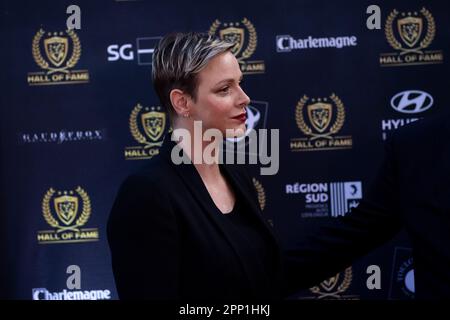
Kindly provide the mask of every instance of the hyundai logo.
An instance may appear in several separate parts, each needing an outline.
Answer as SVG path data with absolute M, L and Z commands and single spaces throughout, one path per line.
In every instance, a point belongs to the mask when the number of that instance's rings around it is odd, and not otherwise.
M 429 109 L 433 104 L 433 99 L 431 95 L 423 91 L 417 90 L 407 90 L 409 91 L 404 91 L 397 94 L 391 99 L 391 104 L 392 108 L 399 112 L 412 114 L 419 113 L 423 112 Z

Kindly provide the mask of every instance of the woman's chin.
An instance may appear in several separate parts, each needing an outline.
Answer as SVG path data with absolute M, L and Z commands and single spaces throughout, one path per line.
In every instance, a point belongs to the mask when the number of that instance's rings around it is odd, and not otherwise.
M 245 124 L 243 125 L 232 128 L 227 129 L 225 134 L 226 138 L 237 138 L 245 136 L 246 128 Z

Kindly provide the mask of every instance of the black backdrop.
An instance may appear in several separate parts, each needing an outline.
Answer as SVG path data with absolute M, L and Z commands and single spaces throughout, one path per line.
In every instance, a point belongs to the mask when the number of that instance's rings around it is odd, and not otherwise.
M 246 74 L 243 87 L 251 98 L 252 113 L 259 118 L 254 128 L 280 129 L 280 170 L 276 176 L 261 176 L 255 168 L 253 174 L 264 216 L 273 224 L 285 246 L 293 246 L 310 229 L 357 204 L 371 180 L 382 157 L 384 134 L 391 134 L 395 126 L 442 111 L 449 106 L 446 57 L 450 42 L 448 21 L 450 8 L 444 1 L 328 1 L 322 0 L 264 1 L 95 1 L 3 1 L 1 11 L 1 226 L 2 270 L 1 296 L 16 299 L 44 299 L 62 292 L 82 291 L 84 298 L 101 298 L 100 290 L 109 298 L 116 298 L 105 231 L 106 220 L 120 183 L 129 173 L 142 166 L 148 156 L 157 153 L 162 137 L 149 135 L 140 121 L 141 115 L 165 119 L 151 84 L 151 49 L 161 36 L 172 31 L 209 31 L 232 30 L 242 39 L 242 49 L 237 55 Z M 396 239 L 366 256 L 335 277 L 310 290 L 300 292 L 293 298 L 384 299 L 410 299 L 413 295 L 410 278 L 412 269 L 410 247 L 405 235 L 399 235 Z M 432 106 L 422 112 L 412 113 L 399 112 L 392 107 L 401 104 L 394 96 L 411 90 L 409 97 L 425 97 L 422 106 Z M 66 7 L 76 3 L 81 9 L 81 29 L 66 33 Z M 381 266 L 382 290 L 368 290 L 366 268 L 372 264 Z M 380 30 L 368 30 L 366 8 L 372 4 L 380 5 L 382 22 Z M 67 289 L 68 265 L 78 265 L 81 271 L 81 289 Z M 329 123 L 314 122 L 307 111 L 311 104 L 328 111 Z M 287 50 L 288 39 L 289 35 L 302 48 Z M 339 48 L 340 37 L 348 37 L 354 44 Z M 63 48 L 59 55 L 49 52 L 58 45 Z M 324 141 L 329 148 L 314 146 L 317 141 Z M 326 37 L 329 47 L 320 47 L 326 40 L 312 40 Z M 167 120 L 160 132 L 168 131 Z M 316 137 L 320 130 L 328 137 Z M 310 198 L 319 201 L 308 204 Z

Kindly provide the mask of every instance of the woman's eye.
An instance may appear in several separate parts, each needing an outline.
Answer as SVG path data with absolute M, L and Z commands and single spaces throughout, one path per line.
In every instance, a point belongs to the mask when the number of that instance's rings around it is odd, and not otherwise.
M 226 93 L 231 89 L 228 87 L 228 86 L 221 89 L 220 90 L 221 93 Z

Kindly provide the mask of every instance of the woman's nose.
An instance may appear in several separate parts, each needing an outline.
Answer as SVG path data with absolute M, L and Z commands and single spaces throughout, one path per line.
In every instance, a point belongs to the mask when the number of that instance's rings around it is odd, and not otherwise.
M 241 87 L 240 89 L 240 93 L 239 102 L 239 106 L 246 106 L 250 103 L 250 99 Z

